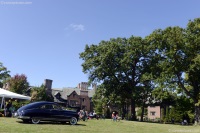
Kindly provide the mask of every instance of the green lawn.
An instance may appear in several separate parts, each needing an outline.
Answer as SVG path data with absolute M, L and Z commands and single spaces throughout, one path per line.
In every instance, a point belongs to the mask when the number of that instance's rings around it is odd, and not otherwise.
M 29 124 L 31 123 L 26 124 L 22 123 L 22 121 L 18 119 L 14 118 L 12 118 L 0 117 L 0 133 L 171 133 L 200 133 L 200 126 L 186 126 L 167 124 L 161 124 L 151 123 L 139 122 L 127 121 L 123 120 L 119 122 L 114 122 L 108 119 L 104 120 L 89 120 L 86 122 L 82 121 L 78 122 L 78 125 L 74 125 L 74 126 L 68 124 L 53 123 L 47 122 L 43 122 L 39 124 Z

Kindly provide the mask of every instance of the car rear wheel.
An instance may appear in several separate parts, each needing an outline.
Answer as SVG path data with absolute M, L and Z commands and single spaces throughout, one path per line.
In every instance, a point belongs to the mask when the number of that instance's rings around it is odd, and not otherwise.
M 77 118 L 76 117 L 72 117 L 70 120 L 70 124 L 72 125 L 76 125 L 77 123 Z
M 32 122 L 33 124 L 37 124 L 41 121 L 39 119 L 33 118 L 32 117 Z

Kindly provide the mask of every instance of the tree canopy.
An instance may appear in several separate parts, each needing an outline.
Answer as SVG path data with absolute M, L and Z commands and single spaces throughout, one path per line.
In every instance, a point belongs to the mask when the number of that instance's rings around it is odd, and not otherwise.
M 41 87 L 35 87 L 31 89 L 31 100 L 34 101 L 54 101 L 53 96 L 48 94 L 47 95 L 46 89 L 44 85 L 39 86 Z
M 150 73 L 156 76 L 157 81 L 161 84 L 164 89 L 164 87 L 171 88 L 176 88 L 174 89 L 180 88 L 184 90 L 185 94 L 193 100 L 196 107 L 195 112 L 195 118 L 198 122 L 200 119 L 199 99 L 200 97 L 200 70 L 199 58 L 200 50 L 200 17 L 189 22 L 186 28 L 174 27 L 168 27 L 163 30 L 157 30 L 155 31 L 147 37 L 148 42 L 153 48 L 155 55 L 151 57 L 153 60 L 157 60 L 154 65 L 156 69 L 162 71 L 156 71 L 160 74 Z
M 6 70 L 8 69 L 3 65 L 4 64 L 0 62 L 0 88 L 4 87 L 3 86 L 3 83 L 6 79 L 10 77 L 10 74 L 9 76 L 10 71 Z
M 27 78 L 25 74 L 20 74 L 22 75 L 17 74 L 15 75 L 9 79 L 8 79 L 7 83 L 8 82 L 10 86 L 10 91 L 21 94 L 25 94 L 27 89 L 28 89 L 29 85 L 29 81 L 28 83 Z
M 85 62 L 82 64 L 83 68 L 83 72 L 88 73 L 89 75 L 89 80 L 92 81 L 102 82 L 106 88 L 107 93 L 115 93 L 115 94 L 125 98 L 131 99 L 131 109 L 132 115 L 135 120 L 135 100 L 137 86 L 142 83 L 144 75 L 148 68 L 147 62 L 148 58 L 145 58 L 147 53 L 146 42 L 140 37 L 136 37 L 132 36 L 128 39 L 124 38 L 111 39 L 108 41 L 102 41 L 97 45 L 86 45 L 85 51 L 80 54 L 80 58 L 82 58 Z
M 111 39 L 108 41 L 102 41 L 98 44 L 86 45 L 84 52 L 80 53 L 80 58 L 84 60 L 83 65 L 82 63 L 83 72 L 89 74 L 89 82 L 99 82 L 103 84 L 106 89 L 107 94 L 114 92 L 116 94 L 123 98 L 125 97 L 131 100 L 132 112 L 134 116 L 135 105 L 135 101 L 138 100 L 136 96 L 137 92 L 141 93 L 142 86 L 144 86 L 145 81 L 149 81 L 154 87 L 161 91 L 165 90 L 166 94 L 172 93 L 172 95 L 162 95 L 165 96 L 173 96 L 173 93 L 176 93 L 182 89 L 186 95 L 193 100 L 195 107 L 195 118 L 198 122 L 200 119 L 200 109 L 199 105 L 200 101 L 200 56 L 200 18 L 198 18 L 189 21 L 185 29 L 178 26 L 172 27 L 168 27 L 164 29 L 158 29 L 154 31 L 149 35 L 144 38 L 132 36 L 129 38 L 121 38 Z

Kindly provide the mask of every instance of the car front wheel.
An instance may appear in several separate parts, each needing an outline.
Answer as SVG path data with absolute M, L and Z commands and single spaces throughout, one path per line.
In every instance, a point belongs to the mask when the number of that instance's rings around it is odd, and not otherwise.
M 70 120 L 70 124 L 72 125 L 76 125 L 77 123 L 77 118 L 76 117 L 72 117 Z
M 32 122 L 33 124 L 37 124 L 41 121 L 38 119 L 32 118 Z

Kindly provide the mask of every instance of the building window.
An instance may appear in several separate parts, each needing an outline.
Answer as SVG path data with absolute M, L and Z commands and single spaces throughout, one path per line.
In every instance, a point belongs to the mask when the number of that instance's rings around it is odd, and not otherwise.
M 74 98 L 76 94 L 73 94 L 73 98 Z
M 75 107 L 76 107 L 76 105 L 77 101 L 75 100 L 70 100 L 70 106 Z
M 83 97 L 82 101 L 84 102 L 85 100 Z
M 156 112 L 154 111 L 150 112 L 151 117 L 152 116 L 155 116 Z
M 86 106 L 82 106 L 82 109 L 86 109 Z

